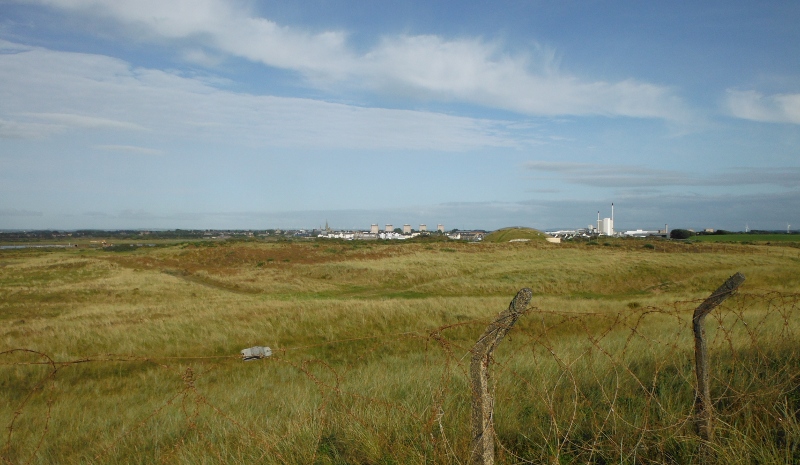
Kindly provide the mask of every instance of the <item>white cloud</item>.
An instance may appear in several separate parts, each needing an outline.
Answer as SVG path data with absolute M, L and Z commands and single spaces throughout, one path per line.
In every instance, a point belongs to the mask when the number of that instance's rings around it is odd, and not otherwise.
M 151 155 L 159 155 L 164 153 L 159 150 L 142 147 L 127 145 L 97 145 L 93 148 L 100 150 L 116 152 L 121 152 L 138 154 Z
M 635 165 L 610 165 L 589 163 L 532 161 L 523 166 L 529 170 L 542 173 L 551 173 L 569 183 L 597 187 L 617 188 L 622 187 L 643 187 L 647 188 L 671 186 L 726 186 L 769 185 L 795 189 L 800 188 L 800 167 L 769 167 L 735 168 L 711 175 L 704 176 L 680 171 L 657 169 Z
M 365 60 L 369 65 L 364 74 L 371 74 L 373 85 L 404 89 L 410 92 L 424 91 L 428 96 L 476 103 L 487 106 L 507 109 L 526 114 L 549 115 L 610 115 L 681 120 L 689 116 L 682 102 L 668 88 L 631 80 L 614 83 L 585 81 L 559 72 L 551 53 L 540 53 L 536 56 L 513 56 L 503 51 L 500 43 L 490 43 L 477 39 L 467 39 L 448 41 L 436 36 L 404 36 L 384 40 L 376 49 L 366 55 Z M 530 68 L 538 68 L 539 72 L 532 72 Z
M 152 69 L 134 68 L 120 60 L 104 56 L 32 48 L 13 54 L 0 54 L 0 137 L 46 137 L 59 132 L 103 128 L 103 134 L 138 138 L 146 130 L 149 137 L 181 138 L 196 141 L 215 141 L 236 145 L 323 148 L 437 150 L 466 150 L 484 147 L 507 147 L 527 145 L 525 131 L 513 128 L 510 123 L 418 111 L 368 108 L 308 99 L 250 95 L 221 90 L 204 78 L 194 78 Z M 116 145 L 138 145 L 125 142 Z
M 735 117 L 755 121 L 800 124 L 800 94 L 786 94 L 764 95 L 753 90 L 744 91 L 728 89 L 725 104 L 730 114 Z
M 0 119 L 0 139 L 32 139 L 58 133 L 63 131 L 63 127 L 58 125 L 26 122 L 15 121 Z
M 416 97 L 446 101 L 453 100 L 534 115 L 605 115 L 685 121 L 691 118 L 690 112 L 671 88 L 630 79 L 619 82 L 591 81 L 560 72 L 550 51 L 536 50 L 532 53 L 508 54 L 501 43 L 472 38 L 449 40 L 433 35 L 386 37 L 366 53 L 357 53 L 347 42 L 348 34 L 343 31 L 309 32 L 298 28 L 279 25 L 267 19 L 255 16 L 242 3 L 217 0 L 185 0 L 166 2 L 159 0 L 142 0 L 135 2 L 122 2 L 115 0 L 27 0 L 81 14 L 110 18 L 124 25 L 138 38 L 149 36 L 155 40 L 174 39 L 189 40 L 202 47 L 272 66 L 298 72 L 310 82 L 322 86 L 338 85 L 369 88 L 384 92 L 399 92 Z M 184 54 L 192 62 L 208 62 L 208 56 L 196 46 Z
M 55 113 L 26 113 L 25 116 L 51 121 L 63 126 L 90 129 L 114 129 L 137 130 L 144 130 L 145 128 L 137 124 L 123 121 L 118 121 L 106 118 L 101 118 L 75 114 Z

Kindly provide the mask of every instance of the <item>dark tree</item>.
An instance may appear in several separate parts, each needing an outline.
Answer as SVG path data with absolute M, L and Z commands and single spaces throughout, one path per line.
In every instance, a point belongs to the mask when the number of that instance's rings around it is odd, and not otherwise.
M 691 237 L 695 236 L 695 232 L 684 229 L 673 229 L 670 233 L 670 238 L 673 239 L 687 239 Z

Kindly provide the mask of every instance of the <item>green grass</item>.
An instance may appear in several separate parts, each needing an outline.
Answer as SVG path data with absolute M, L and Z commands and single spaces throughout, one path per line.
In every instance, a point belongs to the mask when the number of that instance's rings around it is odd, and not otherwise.
M 499 441 L 497 463 L 696 463 L 698 443 L 690 422 L 693 400 L 691 313 L 698 303 L 737 270 L 748 276 L 742 291 L 709 316 L 707 323 L 718 424 L 717 458 L 730 463 L 796 463 L 800 458 L 800 351 L 797 347 L 800 276 L 800 249 L 786 246 L 657 242 L 652 250 L 635 240 L 614 240 L 609 247 L 537 242 L 464 244 L 456 242 L 403 243 L 224 242 L 212 247 L 185 243 L 116 253 L 100 250 L 0 250 L 0 410 L 0 423 L 7 428 L 0 442 L 0 461 L 11 463 L 465 463 L 469 455 L 469 350 L 489 322 L 522 286 L 534 291 L 532 307 L 495 352 L 495 423 Z M 245 363 L 236 358 L 241 349 L 257 345 L 273 347 L 273 358 Z
M 488 234 L 484 237 L 484 242 L 495 243 L 499 243 L 508 242 L 512 240 L 527 240 L 544 242 L 547 236 L 547 235 L 537 230 L 531 228 L 513 227 L 498 230 Z
M 707 242 L 734 242 L 738 243 L 747 242 L 800 242 L 800 234 L 782 234 L 778 233 L 774 234 L 751 234 L 733 234 L 711 235 L 702 235 L 696 236 L 691 239 L 692 241 Z

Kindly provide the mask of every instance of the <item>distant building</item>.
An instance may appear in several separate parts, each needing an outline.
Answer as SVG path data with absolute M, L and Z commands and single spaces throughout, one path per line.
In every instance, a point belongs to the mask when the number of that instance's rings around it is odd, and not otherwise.
M 393 232 L 393 225 L 391 224 L 386 224 L 385 227 L 385 232 Z
M 411 226 L 408 224 L 404 224 L 402 230 L 403 234 L 411 234 Z
M 625 236 L 634 237 L 641 237 L 658 236 L 663 233 L 659 230 L 646 230 L 638 229 L 636 230 L 631 230 L 621 233 Z
M 600 232 L 600 234 L 608 236 L 613 236 L 614 234 L 613 220 L 609 218 L 605 218 L 601 220 L 598 228 Z
M 378 234 L 379 232 L 379 225 L 377 224 L 372 224 L 370 229 L 370 233 L 373 234 Z
M 606 218 L 600 219 L 600 212 L 598 211 L 597 225 L 597 229 L 600 235 L 613 236 L 614 234 L 614 205 L 612 202 L 611 207 L 611 218 Z
M 426 224 L 420 224 L 419 227 L 419 231 L 423 232 L 428 230 Z
M 445 232 L 445 229 L 443 224 L 438 224 L 437 227 L 437 231 L 441 232 Z

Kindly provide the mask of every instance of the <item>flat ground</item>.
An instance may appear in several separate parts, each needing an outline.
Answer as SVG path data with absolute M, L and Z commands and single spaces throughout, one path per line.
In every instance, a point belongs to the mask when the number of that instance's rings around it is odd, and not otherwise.
M 533 307 L 496 352 L 496 424 L 499 462 L 548 461 L 685 463 L 695 461 L 698 443 L 691 424 L 693 392 L 691 317 L 693 308 L 736 271 L 748 277 L 739 294 L 709 317 L 710 348 L 715 357 L 713 393 L 720 418 L 716 451 L 729 463 L 800 461 L 800 366 L 797 346 L 800 249 L 791 244 L 749 245 L 610 240 L 593 244 L 410 242 L 183 242 L 144 247 L 0 250 L 0 393 L 0 423 L 9 430 L 0 443 L 0 457 L 7 463 L 457 463 L 469 459 L 469 350 L 491 320 L 523 286 L 534 291 Z M 271 346 L 274 356 L 264 360 L 242 363 L 239 350 L 258 345 Z

